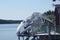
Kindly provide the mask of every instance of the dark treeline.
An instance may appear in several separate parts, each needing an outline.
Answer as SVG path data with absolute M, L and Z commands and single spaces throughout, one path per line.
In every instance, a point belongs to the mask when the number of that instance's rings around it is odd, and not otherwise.
M 48 10 L 50 11 L 44 12 L 43 16 L 44 15 L 48 18 L 53 21 L 55 21 L 54 11 Z
M 24 20 L 8 20 L 0 19 L 0 24 L 14 24 L 19 23 Z M 49 11 L 43 13 L 43 15 L 44 15 L 48 18 L 53 21 L 55 21 L 54 11 L 49 10 Z
M 8 20 L 0 19 L 0 24 L 17 24 L 23 21 L 24 20 Z

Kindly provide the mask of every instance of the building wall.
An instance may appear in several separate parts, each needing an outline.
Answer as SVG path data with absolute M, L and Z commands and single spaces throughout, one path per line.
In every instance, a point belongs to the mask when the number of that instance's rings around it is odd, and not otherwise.
M 55 14 L 56 26 L 56 32 L 60 33 L 60 5 L 56 5 L 55 8 Z

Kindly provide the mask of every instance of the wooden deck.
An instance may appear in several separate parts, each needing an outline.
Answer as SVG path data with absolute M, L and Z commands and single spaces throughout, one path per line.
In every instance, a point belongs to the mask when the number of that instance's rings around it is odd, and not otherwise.
M 54 34 L 50 35 L 46 33 L 41 33 L 43 34 L 21 34 L 18 36 L 23 37 L 27 37 L 28 39 L 32 36 L 33 37 L 32 40 L 34 39 L 35 40 L 35 38 L 37 38 L 36 40 L 60 40 L 60 34 Z M 39 37 L 40 38 L 38 38 L 38 37 Z

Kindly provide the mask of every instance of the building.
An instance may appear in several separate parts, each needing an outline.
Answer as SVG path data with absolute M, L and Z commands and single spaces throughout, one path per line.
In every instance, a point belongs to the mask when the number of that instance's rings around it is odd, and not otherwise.
M 60 4 L 56 4 L 55 7 L 55 14 L 56 26 L 56 32 L 60 33 Z

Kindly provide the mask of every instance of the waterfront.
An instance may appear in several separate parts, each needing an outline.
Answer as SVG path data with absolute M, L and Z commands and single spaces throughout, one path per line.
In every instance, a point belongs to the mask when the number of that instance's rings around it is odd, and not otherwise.
M 16 28 L 17 28 L 19 24 L 0 24 L 0 40 L 18 40 L 16 34 Z

